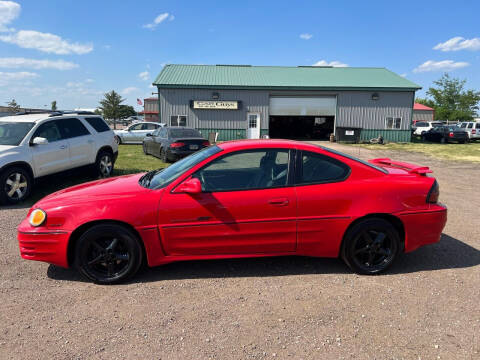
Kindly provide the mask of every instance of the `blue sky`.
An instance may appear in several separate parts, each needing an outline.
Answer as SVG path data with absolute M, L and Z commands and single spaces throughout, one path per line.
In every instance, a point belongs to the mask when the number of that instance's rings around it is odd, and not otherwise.
M 197 1 L 111 1 L 17 0 L 0 2 L 0 105 L 4 104 L 14 97 L 21 106 L 42 108 L 54 99 L 62 109 L 96 107 L 104 92 L 114 89 L 122 94 L 130 105 L 135 105 L 136 99 L 148 96 L 155 90 L 150 85 L 165 63 L 280 65 L 289 66 L 323 64 L 376 67 L 386 67 L 424 87 L 416 96 L 423 96 L 427 88 L 445 72 L 466 80 L 468 88 L 480 89 L 480 30 L 478 24 L 480 1 L 405 1 L 399 2 L 383 1 Z

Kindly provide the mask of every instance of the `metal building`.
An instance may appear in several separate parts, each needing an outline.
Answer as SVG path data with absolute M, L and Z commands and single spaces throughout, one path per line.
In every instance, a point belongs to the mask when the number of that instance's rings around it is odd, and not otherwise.
M 172 126 L 186 126 L 198 128 L 205 136 L 209 132 L 218 132 L 220 140 L 256 138 L 266 135 L 275 138 L 326 139 L 332 132 L 339 140 L 369 139 L 381 135 L 389 141 L 410 142 L 413 105 L 416 90 L 421 89 L 418 85 L 384 68 L 290 67 L 235 65 L 166 65 L 153 83 L 158 88 L 160 121 Z
M 419 103 L 414 103 L 412 124 L 415 125 L 416 122 L 422 121 L 434 121 L 434 117 L 435 111 L 434 109 Z

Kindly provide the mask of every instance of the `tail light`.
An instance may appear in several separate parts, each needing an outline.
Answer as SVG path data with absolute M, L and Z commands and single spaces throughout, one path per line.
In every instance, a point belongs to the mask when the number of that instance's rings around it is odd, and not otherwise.
M 473 134 L 471 135 L 475 135 L 476 134 L 476 130 L 474 129 L 473 128 L 471 133 Z
M 170 148 L 177 148 L 182 147 L 186 144 L 182 142 L 175 142 L 171 144 L 170 143 Z
M 450 132 L 449 135 L 449 137 L 454 137 L 454 133 L 452 132 Z
M 435 180 L 427 196 L 426 202 L 429 203 L 437 203 L 439 198 L 439 186 L 436 180 Z
M 208 140 L 207 141 L 203 141 L 202 144 L 202 146 L 206 147 L 210 146 L 210 144 Z

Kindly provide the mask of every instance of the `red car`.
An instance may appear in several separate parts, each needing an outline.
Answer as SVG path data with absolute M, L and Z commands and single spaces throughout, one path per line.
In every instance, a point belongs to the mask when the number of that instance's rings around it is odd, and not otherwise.
M 409 252 L 421 246 L 439 241 L 447 216 L 447 208 L 438 203 L 439 188 L 434 178 L 427 176 L 428 168 L 382 158 L 365 162 L 332 150 L 306 143 L 284 140 L 245 140 L 227 142 L 201 150 L 162 170 L 95 181 L 65 189 L 46 197 L 34 205 L 17 229 L 21 256 L 26 259 L 43 261 L 64 267 L 75 267 L 88 278 L 98 283 L 107 284 L 120 282 L 134 275 L 145 260 L 150 267 L 176 261 L 187 260 L 295 255 L 322 257 L 341 257 L 352 270 L 361 274 L 376 274 L 388 269 L 400 252 Z

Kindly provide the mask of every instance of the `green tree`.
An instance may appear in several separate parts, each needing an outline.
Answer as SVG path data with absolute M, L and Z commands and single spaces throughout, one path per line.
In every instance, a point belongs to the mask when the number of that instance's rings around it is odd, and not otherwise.
M 116 92 L 113 90 L 104 94 L 104 98 L 100 102 L 99 108 L 102 112 L 105 118 L 113 120 L 114 128 L 116 130 L 116 122 L 120 115 L 121 103 L 125 100 Z
M 20 111 L 20 105 L 17 104 L 15 100 L 16 99 L 12 99 L 11 101 L 7 103 L 7 107 L 8 107 L 10 112 L 15 113 Z
M 98 115 L 103 115 L 101 110 L 98 108 L 97 107 L 94 111 L 95 114 Z
M 480 92 L 478 91 L 464 89 L 466 81 L 455 78 L 451 78 L 446 72 L 439 80 L 434 81 L 435 87 L 430 87 L 426 94 L 431 97 L 433 101 L 435 112 L 435 118 L 440 120 L 459 121 L 465 121 L 472 120 L 479 108 L 478 104 L 480 100 Z
M 137 114 L 133 107 L 134 106 L 126 105 L 120 105 L 119 118 L 122 119 L 126 118 L 130 116 L 134 116 Z
M 51 110 L 53 111 L 57 111 L 57 103 L 55 100 L 51 102 Z

